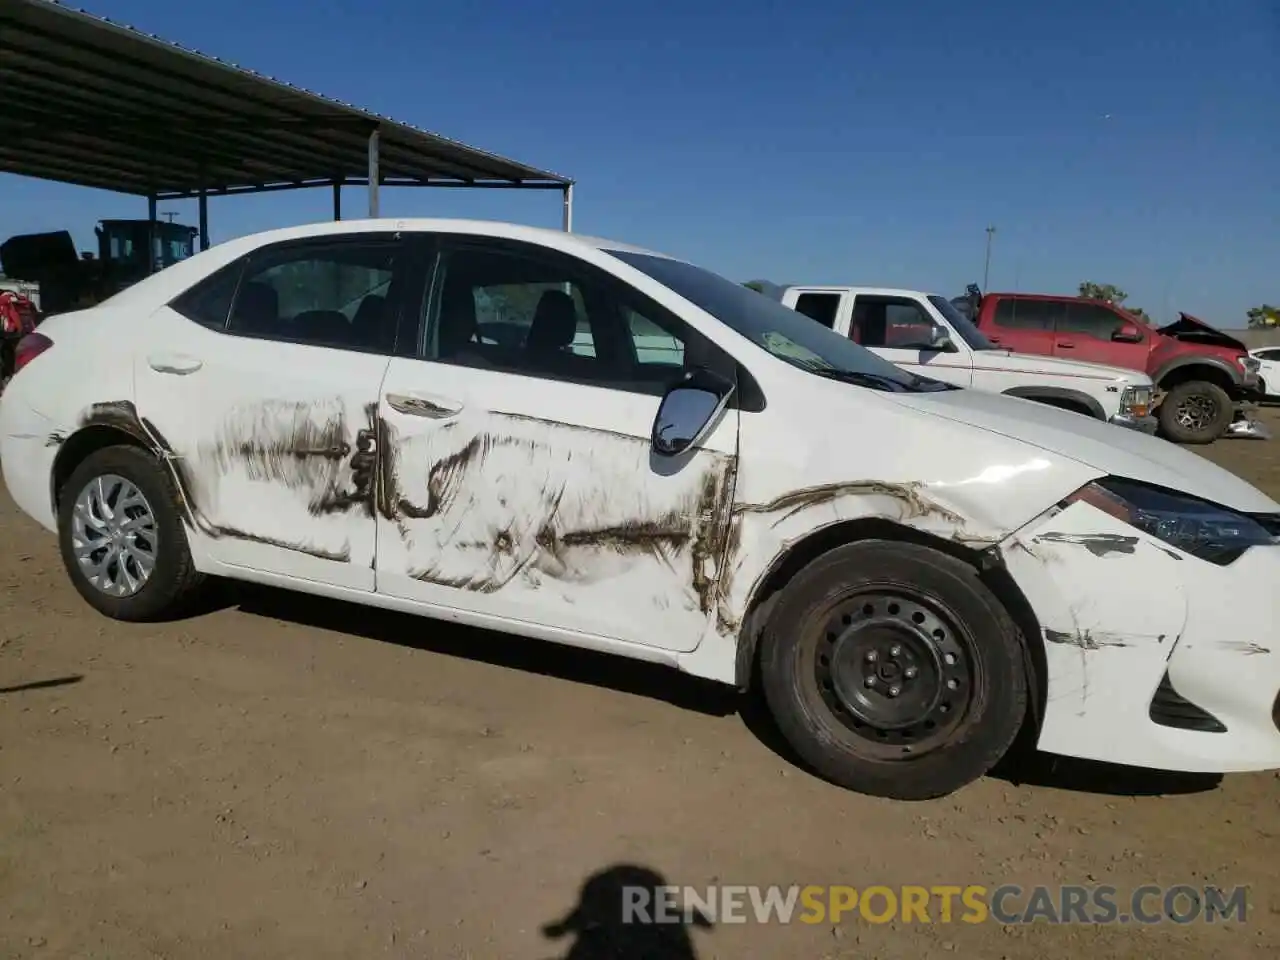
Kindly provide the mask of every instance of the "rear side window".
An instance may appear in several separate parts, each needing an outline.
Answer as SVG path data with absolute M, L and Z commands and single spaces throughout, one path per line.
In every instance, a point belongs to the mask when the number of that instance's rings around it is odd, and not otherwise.
M 1062 309 L 1062 304 L 1055 301 L 1037 300 L 1017 298 L 1001 298 L 997 300 L 994 321 L 997 326 L 1014 329 L 1053 331 Z
M 183 316 L 209 329 L 225 330 L 241 275 L 246 261 L 242 258 L 228 265 L 194 285 L 170 303 L 170 307 Z
M 818 293 L 805 293 L 798 296 L 794 309 L 798 312 L 822 324 L 829 329 L 834 329 L 837 314 L 840 302 L 840 294 Z

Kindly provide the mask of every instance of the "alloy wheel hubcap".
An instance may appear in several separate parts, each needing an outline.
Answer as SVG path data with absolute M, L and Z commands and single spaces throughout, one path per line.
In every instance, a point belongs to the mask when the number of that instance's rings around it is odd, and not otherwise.
M 1176 412 L 1178 423 L 1184 427 L 1198 430 L 1207 428 L 1213 421 L 1217 414 L 1217 404 L 1212 398 L 1200 396 L 1194 396 L 1183 399 L 1178 406 Z
M 71 525 L 72 549 L 82 572 L 89 583 L 103 593 L 115 597 L 129 597 L 141 590 L 154 572 L 158 542 L 155 515 L 147 499 L 131 481 L 113 473 L 92 479 L 75 498 Z

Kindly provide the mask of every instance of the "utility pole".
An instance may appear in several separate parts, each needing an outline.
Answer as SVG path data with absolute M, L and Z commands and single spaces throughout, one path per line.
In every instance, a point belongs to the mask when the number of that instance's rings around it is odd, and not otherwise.
M 993 237 L 996 231 L 995 225 L 990 225 L 985 228 L 987 236 L 982 289 L 984 293 L 988 290 L 989 271 Z

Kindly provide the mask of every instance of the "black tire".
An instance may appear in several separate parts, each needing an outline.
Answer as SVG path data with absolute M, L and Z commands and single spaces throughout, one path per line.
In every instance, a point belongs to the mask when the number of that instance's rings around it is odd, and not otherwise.
M 1005 754 L 1018 734 L 1026 712 L 1028 689 L 1022 633 L 970 566 L 944 553 L 909 543 L 873 539 L 832 549 L 804 569 L 784 588 L 761 636 L 761 676 L 767 703 L 783 735 L 800 757 L 825 779 L 863 794 L 903 800 L 925 800 L 949 794 L 986 774 Z M 905 714 L 879 729 L 868 718 L 894 706 Z M 876 668 L 880 689 L 868 691 L 856 677 L 869 666 Z M 899 677 L 915 676 L 901 682 L 897 701 L 888 697 L 892 659 Z M 885 654 L 873 665 L 869 650 Z
M 1157 414 L 1161 431 L 1166 438 L 1178 443 L 1195 445 L 1211 443 L 1223 435 L 1234 418 L 1234 404 L 1226 391 L 1216 384 L 1206 381 L 1189 381 L 1175 386 L 1164 396 Z
M 63 563 L 77 591 L 91 606 L 110 618 L 125 621 L 151 621 L 168 619 L 182 613 L 203 584 L 204 576 L 195 569 L 181 517 L 178 493 L 171 478 L 154 456 L 141 448 L 130 446 L 112 446 L 95 451 L 77 466 L 63 486 L 59 499 L 59 539 Z M 93 479 L 111 474 L 131 482 L 141 492 L 155 520 L 154 567 L 149 579 L 133 595 L 114 596 L 95 586 L 80 566 L 73 547 L 73 516 L 77 496 Z

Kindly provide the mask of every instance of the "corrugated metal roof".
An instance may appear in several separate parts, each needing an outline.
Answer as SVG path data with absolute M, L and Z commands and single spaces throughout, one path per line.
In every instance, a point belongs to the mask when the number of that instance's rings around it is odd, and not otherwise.
M 276 79 L 51 0 L 0 0 L 0 171 L 141 195 L 167 196 L 254 191 L 342 182 L 367 183 L 369 133 L 379 130 L 380 182 L 387 185 L 493 186 L 560 189 L 572 182 L 568 178 L 506 159 Z

